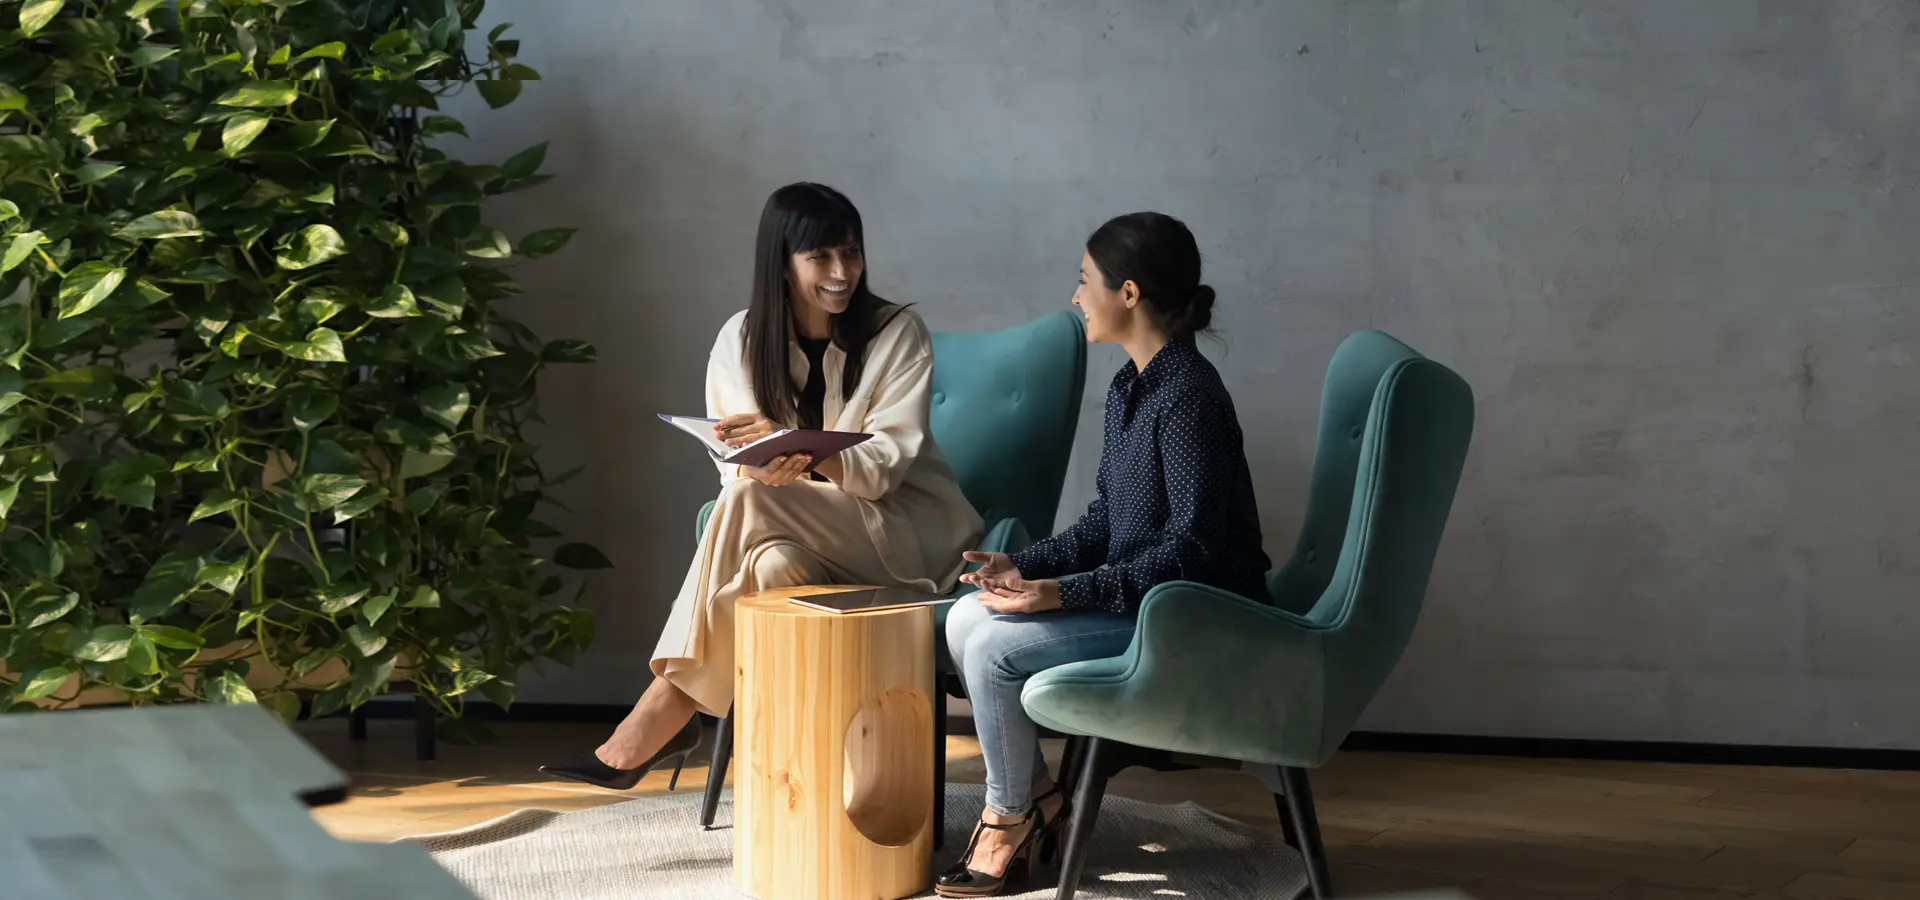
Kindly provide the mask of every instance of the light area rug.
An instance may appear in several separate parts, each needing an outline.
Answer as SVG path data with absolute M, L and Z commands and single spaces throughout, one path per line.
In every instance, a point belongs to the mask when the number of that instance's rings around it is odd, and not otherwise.
M 713 832 L 698 827 L 699 791 L 641 798 L 588 810 L 562 813 L 531 808 L 457 831 L 410 837 L 483 900 L 638 900 L 656 898 L 733 900 L 741 896 L 733 886 L 729 794 Z M 1104 801 L 1078 897 L 1087 900 L 1162 900 L 1175 897 L 1291 900 L 1303 891 L 1307 880 L 1302 859 L 1275 834 L 1220 816 L 1191 803 L 1165 807 L 1110 795 Z M 937 872 L 957 859 L 984 802 L 980 785 L 948 784 L 945 850 L 934 855 Z M 1036 868 L 1037 879 L 1014 898 L 1053 898 L 1058 866 Z

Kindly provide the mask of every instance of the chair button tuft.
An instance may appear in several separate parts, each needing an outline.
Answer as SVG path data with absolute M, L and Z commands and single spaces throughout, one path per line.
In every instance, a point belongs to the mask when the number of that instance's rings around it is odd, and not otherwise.
M 937 405 L 944 403 L 945 397 L 944 392 L 935 392 L 932 396 L 932 402 Z
M 1317 550 L 1309 549 L 1305 556 L 1306 561 L 1310 564 L 1317 562 Z
M 1363 432 L 1363 426 L 1359 425 L 1352 426 L 1350 433 L 1351 439 L 1356 440 L 1361 439 Z
M 1011 401 L 1014 405 L 1018 405 L 1022 399 L 1022 392 L 1016 388 L 1010 395 Z

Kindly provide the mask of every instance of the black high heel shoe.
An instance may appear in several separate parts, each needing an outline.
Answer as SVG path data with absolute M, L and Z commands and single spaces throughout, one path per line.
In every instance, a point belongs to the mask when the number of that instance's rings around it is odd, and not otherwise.
M 991 824 L 984 821 L 977 823 L 965 851 L 958 862 L 935 880 L 935 892 L 939 897 L 956 898 L 992 897 L 1000 895 L 1015 878 L 1016 867 L 1020 867 L 1021 879 L 1031 879 L 1036 856 L 1051 856 L 1047 846 L 1057 848 L 1058 821 L 1065 818 L 1065 804 L 1052 822 L 1040 809 L 1039 802 L 1058 793 L 1056 788 L 1036 798 L 1028 813 L 1021 820 L 1007 824 Z M 1015 829 L 1024 824 L 1031 824 L 1031 828 L 1014 850 L 1002 875 L 995 876 L 968 867 L 984 829 L 1006 831 Z
M 674 773 L 669 786 L 670 791 L 677 789 L 677 780 L 686 760 L 700 746 L 701 730 L 697 715 L 651 758 L 633 769 L 620 769 L 608 765 L 592 754 L 572 762 L 538 767 L 540 772 L 605 788 L 628 791 L 641 781 L 651 770 L 669 760 L 674 761 Z

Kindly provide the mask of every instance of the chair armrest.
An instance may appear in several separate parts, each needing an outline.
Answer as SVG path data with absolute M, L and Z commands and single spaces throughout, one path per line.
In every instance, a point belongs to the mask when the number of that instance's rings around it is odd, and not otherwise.
M 1024 704 L 1041 724 L 1148 747 L 1274 764 L 1315 766 L 1333 751 L 1322 746 L 1326 631 L 1296 615 L 1214 588 L 1186 581 L 1158 585 L 1144 600 L 1133 642 L 1121 658 L 1068 665 L 1035 675 L 1023 695 Z

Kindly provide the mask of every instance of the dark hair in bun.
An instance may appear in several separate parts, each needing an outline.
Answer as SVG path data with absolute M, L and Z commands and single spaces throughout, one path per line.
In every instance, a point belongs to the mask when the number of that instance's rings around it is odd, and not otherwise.
M 1190 335 L 1209 329 L 1216 295 L 1212 288 L 1200 283 L 1201 261 L 1197 245 L 1188 227 L 1177 218 L 1154 212 L 1137 212 L 1110 219 L 1090 236 L 1085 247 L 1102 274 L 1109 290 L 1116 290 L 1129 280 L 1136 284 L 1154 321 L 1174 336 Z

